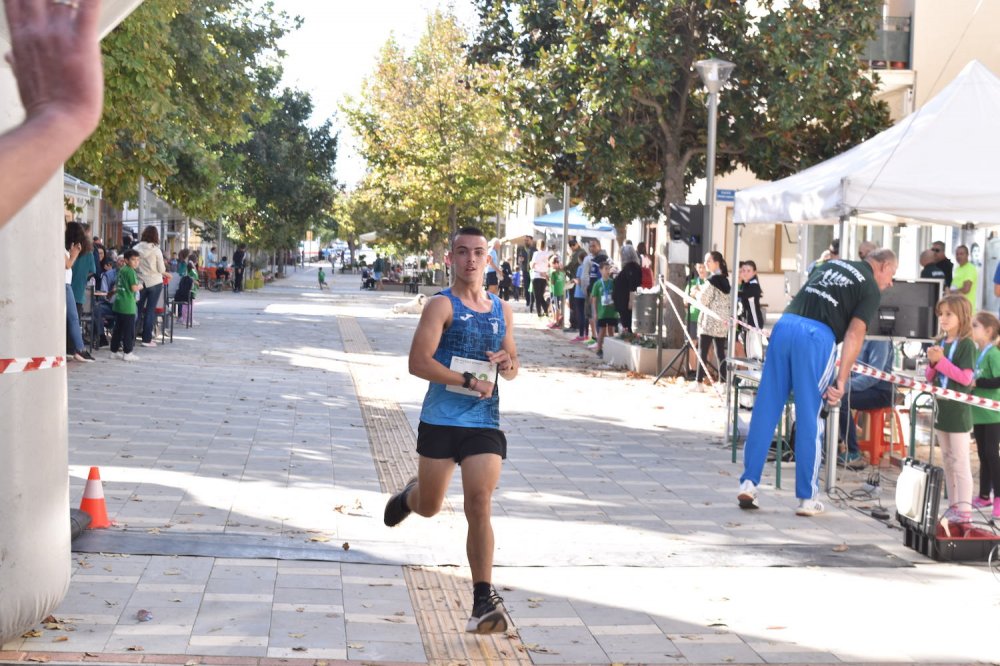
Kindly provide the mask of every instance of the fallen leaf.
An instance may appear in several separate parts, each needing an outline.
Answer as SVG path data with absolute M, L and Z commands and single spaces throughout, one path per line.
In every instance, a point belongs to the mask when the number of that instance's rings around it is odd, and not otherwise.
M 126 651 L 139 652 L 144 651 L 144 649 L 142 646 L 134 645 L 135 646 L 130 646 L 126 648 Z
M 548 648 L 539 646 L 535 646 L 537 647 L 529 648 L 529 651 L 537 653 L 558 654 L 558 652 Z
M 362 650 L 364 649 L 364 645 L 359 643 L 348 643 L 347 647 L 351 648 L 352 649 Z
M 179 570 L 173 569 L 169 569 L 171 570 L 165 570 L 162 575 L 171 576 L 181 575 L 182 572 Z
M 65 627 L 61 623 L 52 621 L 46 621 L 43 625 L 45 629 L 54 631 L 57 630 L 61 630 Z
M 350 549 L 350 546 L 348 542 L 344 542 L 342 545 L 343 550 L 347 551 L 348 550 Z
M 199 666 L 200 662 L 201 661 L 195 660 L 190 660 L 186 662 L 185 662 L 184 666 Z
M 60 622 L 55 616 L 50 614 L 41 621 L 43 623 L 58 623 Z
M 787 628 L 784 626 L 780 626 L 774 625 L 776 626 L 769 626 L 765 628 L 768 630 L 782 630 Z
M 98 653 L 86 652 L 84 652 L 84 656 L 87 657 L 97 657 L 99 656 Z
M 43 655 L 39 655 L 37 656 L 30 656 L 26 658 L 26 661 L 40 663 L 47 663 L 49 660 L 49 658 Z
M 841 552 L 846 552 L 849 548 L 849 547 L 846 543 L 842 543 L 842 544 L 836 546 L 831 549 L 833 550 L 831 551 L 840 553 Z
M 303 613 L 305 610 L 305 608 L 303 607 L 298 607 L 294 610 L 299 613 Z
M 307 648 L 302 646 L 296 646 L 292 647 L 293 652 L 294 651 L 303 652 L 307 651 Z
M 400 623 L 405 622 L 405 620 L 401 618 L 397 617 L 384 617 L 380 619 L 382 619 L 386 621 L 396 623 Z
M 173 602 L 182 602 L 182 599 L 178 598 L 170 598 L 172 599 L 168 599 L 168 601 Z
M 347 506 L 343 505 L 339 505 L 334 507 L 334 511 L 341 513 L 346 513 Z
M 69 640 L 69 637 L 64 635 L 60 635 L 62 636 L 58 636 L 53 639 L 53 642 L 64 642 Z
M 29 638 L 40 637 L 42 636 L 42 632 L 38 630 L 31 630 L 22 634 L 22 638 Z
M 532 602 L 540 602 L 544 601 L 544 598 L 536 597 L 532 597 L 527 599 L 527 601 Z
M 312 537 L 308 540 L 311 542 L 326 542 L 330 541 L 330 538 L 325 536 L 315 536 L 317 537 Z
M 294 638 L 301 638 L 305 636 L 305 634 L 303 633 L 288 633 L 288 636 Z

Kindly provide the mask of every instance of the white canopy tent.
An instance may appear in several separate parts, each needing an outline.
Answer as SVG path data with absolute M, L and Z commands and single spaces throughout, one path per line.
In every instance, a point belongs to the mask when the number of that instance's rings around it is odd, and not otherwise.
M 1000 80 L 979 61 L 972 61 L 932 100 L 894 126 L 846 152 L 789 177 L 736 193 L 734 212 L 734 266 L 739 260 L 741 228 L 746 224 L 771 224 L 789 222 L 812 224 L 842 223 L 842 236 L 847 233 L 847 220 L 852 216 L 896 216 L 940 224 L 963 225 L 967 223 L 1000 224 L 1000 96 Z M 828 437 L 827 450 L 828 461 L 835 453 L 836 437 Z M 835 483 L 835 467 L 828 467 L 826 477 L 827 488 Z M 729 355 L 734 352 L 735 332 L 731 329 L 728 344 Z M 736 315 L 736 292 L 733 288 L 732 315 Z
M 737 224 L 792 222 L 829 224 L 850 214 L 876 212 L 947 224 L 981 223 L 1000 224 L 1000 86 L 1000 80 L 979 61 L 971 61 L 954 80 L 922 108 L 876 136 L 846 152 L 785 179 L 737 192 L 733 220 Z
M 613 239 L 617 236 L 614 226 L 604 221 L 598 222 L 593 220 L 583 212 L 580 205 L 569 208 L 569 234 L 583 237 Z M 558 210 L 536 218 L 533 222 L 535 228 L 540 231 L 562 234 L 564 210 Z

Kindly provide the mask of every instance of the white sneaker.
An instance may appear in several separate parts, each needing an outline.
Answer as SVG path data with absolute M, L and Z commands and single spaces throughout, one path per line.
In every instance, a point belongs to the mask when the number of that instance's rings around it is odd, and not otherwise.
M 739 505 L 741 509 L 759 509 L 757 487 L 751 480 L 744 480 L 739 487 L 739 492 L 737 497 Z
M 123 361 L 130 362 L 138 361 L 139 357 L 134 353 L 124 353 L 121 357 Z
M 157 343 L 155 341 L 151 341 L 149 342 L 140 342 L 141 346 L 146 347 L 156 347 Z
M 124 355 L 124 351 L 112 352 L 109 351 L 111 358 L 120 359 L 122 359 Z
M 812 499 L 800 499 L 798 508 L 795 510 L 796 515 L 809 517 L 817 515 L 825 511 L 822 503 L 814 498 Z

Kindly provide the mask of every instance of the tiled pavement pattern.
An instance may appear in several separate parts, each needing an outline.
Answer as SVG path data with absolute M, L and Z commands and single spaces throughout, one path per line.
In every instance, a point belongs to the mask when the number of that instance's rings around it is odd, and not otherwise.
M 75 555 L 70 591 L 55 615 L 61 624 L 3 646 L 0 661 L 42 656 L 55 661 L 178 663 L 315 663 L 342 660 L 427 663 L 430 657 L 416 617 L 433 606 L 422 567 L 405 574 L 401 564 L 432 556 L 441 564 L 462 564 L 464 529 L 458 479 L 449 493 L 455 514 L 430 520 L 412 519 L 391 532 L 380 524 L 384 496 L 351 372 L 389 404 L 397 404 L 414 427 L 425 384 L 406 375 L 405 355 L 416 318 L 386 314 L 403 296 L 357 291 L 357 276 L 335 276 L 333 292 L 317 293 L 311 269 L 254 294 L 207 295 L 197 305 L 200 327 L 179 330 L 175 344 L 138 352 L 143 360 L 134 366 L 108 360 L 69 368 L 72 497 L 78 503 L 88 466 L 100 465 L 111 515 L 123 527 L 145 533 L 251 535 L 374 553 L 397 552 L 394 563 L 314 562 L 149 556 Z M 1000 586 L 982 566 L 937 565 L 901 547 L 900 533 L 854 511 L 835 508 L 815 519 L 796 518 L 790 492 L 765 488 L 761 512 L 741 513 L 732 506 L 737 468 L 719 446 L 722 410 L 711 396 L 606 371 L 585 351 L 544 330 L 531 315 L 517 314 L 517 336 L 526 368 L 516 382 L 501 386 L 509 452 L 495 506 L 498 551 L 495 581 L 508 604 L 521 646 L 517 656 L 539 664 L 614 663 L 691 663 L 996 662 Z M 820 547 L 871 544 L 917 564 L 912 568 L 736 566 L 742 545 L 814 544 Z M 355 317 L 373 353 L 345 355 L 338 319 Z M 454 584 L 448 594 L 468 594 L 468 571 L 459 567 L 441 570 Z M 474 638 L 442 631 L 438 640 L 460 642 L 474 660 Z M 150 610 L 152 621 L 139 623 L 137 611 Z

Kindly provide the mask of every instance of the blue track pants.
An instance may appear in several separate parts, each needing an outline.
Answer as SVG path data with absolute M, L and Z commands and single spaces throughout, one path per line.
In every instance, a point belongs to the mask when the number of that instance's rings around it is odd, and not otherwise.
M 818 493 L 818 475 L 821 459 L 821 444 L 819 417 L 823 401 L 822 396 L 833 377 L 836 345 L 832 330 L 822 322 L 785 313 L 774 327 L 767 350 L 759 390 L 755 401 L 744 451 L 744 472 L 739 481 L 749 480 L 759 485 L 769 448 L 789 394 L 793 392 L 796 411 L 796 496 L 801 499 L 814 498 Z

